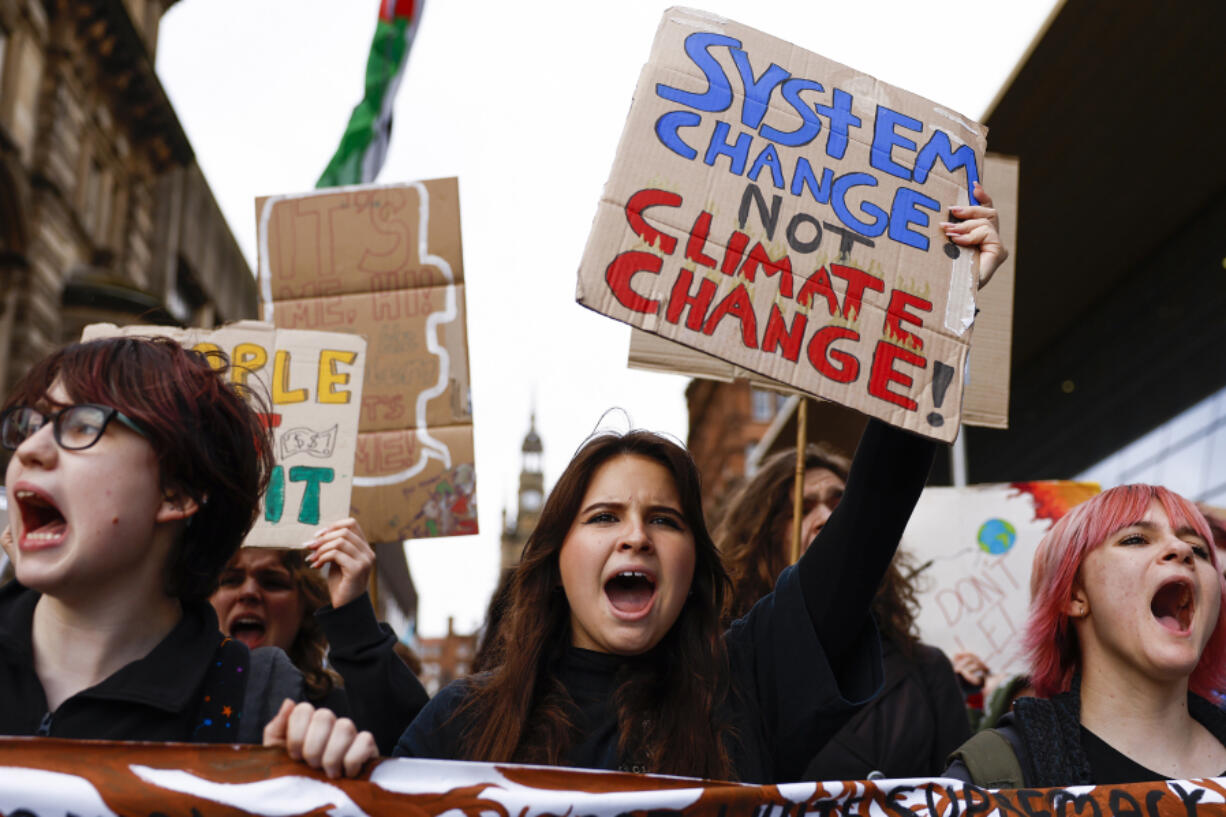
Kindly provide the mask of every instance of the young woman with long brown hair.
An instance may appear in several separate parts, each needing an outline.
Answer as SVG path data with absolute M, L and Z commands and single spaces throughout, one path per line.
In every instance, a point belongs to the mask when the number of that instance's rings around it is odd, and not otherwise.
M 764 782 L 795 779 L 818 748 L 881 684 L 881 653 L 867 607 L 924 483 L 935 445 L 877 422 L 869 424 L 842 503 L 797 567 L 784 571 L 775 591 L 722 635 L 719 617 L 729 582 L 702 516 L 698 474 L 686 450 L 659 435 L 640 431 L 596 437 L 580 450 L 552 491 L 513 580 L 510 606 L 500 631 L 502 663 L 491 671 L 443 689 L 402 737 L 396 751 L 403 755 L 539 763 L 693 775 Z

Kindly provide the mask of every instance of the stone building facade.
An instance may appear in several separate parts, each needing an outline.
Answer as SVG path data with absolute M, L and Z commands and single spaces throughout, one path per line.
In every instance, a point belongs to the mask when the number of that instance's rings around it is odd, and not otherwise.
M 207 326 L 256 315 L 256 283 L 195 160 L 192 148 L 154 71 L 158 24 L 172 0 L 0 0 L 0 393 L 5 393 L 30 364 L 66 341 L 75 340 L 84 324 L 99 321 Z

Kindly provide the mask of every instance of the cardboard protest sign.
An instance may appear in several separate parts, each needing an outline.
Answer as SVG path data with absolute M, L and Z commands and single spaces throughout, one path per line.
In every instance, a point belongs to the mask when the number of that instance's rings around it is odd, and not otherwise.
M 920 612 L 917 622 L 923 640 L 941 648 L 949 655 L 968 651 L 979 656 L 995 673 L 1015 674 L 1027 671 L 1021 641 L 1028 614 L 1030 577 L 1034 552 L 1041 539 L 1068 510 L 1099 492 L 1098 484 L 1066 481 L 1040 481 L 953 488 L 928 488 L 923 493 L 904 534 L 901 545 L 923 566 L 919 583 Z
M 261 199 L 257 203 L 261 294 L 265 318 L 280 327 L 319 329 L 360 334 L 370 341 L 362 403 L 352 507 L 371 542 L 477 533 L 475 477 L 457 179 L 442 179 L 401 185 L 348 187 Z
M 1008 427 L 1008 420 L 1014 280 L 1016 252 L 1017 216 L 1018 162 L 1015 158 L 986 154 L 982 180 L 999 213 L 1001 238 L 1012 254 L 996 271 L 990 285 L 977 294 L 978 315 L 974 326 L 974 341 L 969 356 L 962 407 L 962 424 L 1004 429 Z M 773 380 L 709 354 L 639 329 L 632 329 L 628 359 L 629 367 L 729 382 L 738 379 L 748 380 L 752 386 L 791 394 L 804 394 L 792 386 Z
M 755 30 L 702 12 L 676 8 L 666 11 L 639 83 L 580 267 L 576 297 L 584 306 L 794 387 L 850 406 L 899 426 L 946 441 L 956 437 L 978 276 L 978 254 L 946 242 L 938 224 L 955 204 L 968 204 L 969 189 L 982 172 L 986 129 L 952 111 Z
M 235 745 L 132 743 L 36 738 L 4 738 L 0 740 L 0 806 L 5 814 L 45 817 L 68 815 L 329 815 L 357 817 L 388 815 L 514 817 L 650 815 L 657 817 L 952 817 L 962 814 L 983 817 L 1082 815 L 1086 817 L 1189 817 L 1221 813 L 1226 802 L 1226 777 L 1042 789 L 987 789 L 945 778 L 780 783 L 764 785 L 569 768 L 407 758 L 378 760 L 356 778 L 333 778 L 290 758 L 283 748 Z
M 273 436 L 275 465 L 263 503 L 263 510 L 243 545 L 295 548 L 312 539 L 320 525 L 348 516 L 357 440 L 358 416 L 361 403 L 366 344 L 362 338 L 339 333 L 283 330 L 259 321 L 242 321 L 213 330 L 95 324 L 85 327 L 82 340 L 119 335 L 166 336 L 198 351 L 223 351 L 232 363 L 231 378 L 260 397 L 264 403 L 260 409 Z

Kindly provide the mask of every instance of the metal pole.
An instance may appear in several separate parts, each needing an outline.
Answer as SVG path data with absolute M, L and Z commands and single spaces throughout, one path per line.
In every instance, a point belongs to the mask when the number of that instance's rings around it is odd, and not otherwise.
M 807 440 L 807 400 L 803 396 L 799 402 L 797 413 L 796 463 L 795 470 L 793 498 L 793 520 L 791 542 L 791 563 L 796 563 L 799 559 L 802 552 L 801 533 L 802 528 L 804 476 L 805 472 L 805 451 Z

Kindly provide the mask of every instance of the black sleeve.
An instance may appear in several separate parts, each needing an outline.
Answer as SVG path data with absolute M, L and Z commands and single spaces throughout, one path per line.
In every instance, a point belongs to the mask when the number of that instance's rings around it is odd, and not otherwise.
M 447 760 L 461 759 L 461 743 L 467 721 L 463 721 L 455 715 L 470 691 L 469 679 L 460 679 L 450 683 L 435 695 L 412 722 L 396 742 L 392 756 L 397 757 L 431 758 Z
M 381 754 L 389 755 L 401 734 L 426 704 L 428 696 L 420 682 L 394 651 L 396 637 L 388 626 L 378 622 L 368 596 L 365 594 L 340 608 L 324 607 L 316 613 L 330 644 L 329 663 L 344 679 L 346 696 L 351 716 L 358 728 L 372 731 Z
M 935 455 L 937 443 L 870 418 L 857 450 L 841 501 L 798 564 L 799 577 L 806 605 L 821 644 L 834 667 L 871 624 L 869 608 L 925 483 Z

